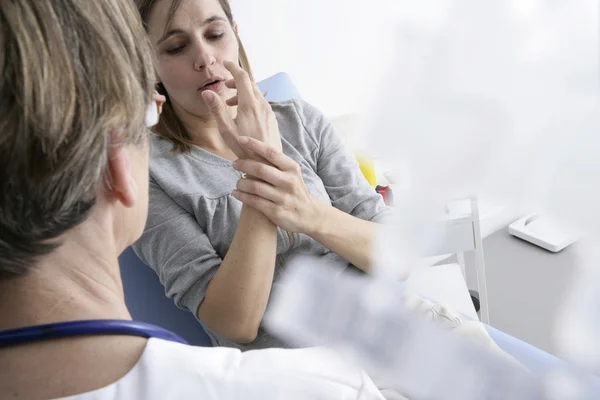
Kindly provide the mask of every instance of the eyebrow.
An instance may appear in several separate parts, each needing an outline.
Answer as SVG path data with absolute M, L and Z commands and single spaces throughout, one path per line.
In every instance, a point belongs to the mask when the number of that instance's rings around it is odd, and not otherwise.
M 158 45 L 165 40 L 172 36 L 177 35 L 184 33 L 184 31 L 180 29 L 171 29 L 167 31 L 166 31 L 164 35 L 157 41 L 156 45 Z M 201 26 L 204 26 L 217 21 L 227 21 L 224 17 L 216 15 L 213 15 L 202 22 Z

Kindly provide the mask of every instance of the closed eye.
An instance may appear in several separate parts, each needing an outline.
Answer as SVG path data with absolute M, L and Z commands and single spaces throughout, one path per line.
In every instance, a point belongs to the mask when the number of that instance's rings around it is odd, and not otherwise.
M 218 32 L 220 33 L 211 34 L 207 36 L 206 35 L 207 40 L 215 41 L 220 39 L 224 37 L 225 33 L 223 32 Z
M 180 45 L 173 47 L 166 50 L 167 53 L 172 55 L 180 53 L 185 47 L 185 45 Z

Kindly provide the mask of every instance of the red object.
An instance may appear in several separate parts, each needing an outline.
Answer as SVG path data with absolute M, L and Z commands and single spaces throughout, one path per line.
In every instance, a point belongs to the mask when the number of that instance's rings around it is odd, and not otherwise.
M 375 190 L 382 196 L 384 201 L 386 205 L 392 206 L 393 204 L 393 194 L 391 188 L 388 186 L 380 186 L 378 185 Z

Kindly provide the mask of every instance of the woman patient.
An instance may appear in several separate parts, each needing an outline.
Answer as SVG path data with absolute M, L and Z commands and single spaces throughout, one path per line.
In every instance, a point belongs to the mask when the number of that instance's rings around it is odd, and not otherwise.
M 215 344 L 248 349 L 287 346 L 260 328 L 273 285 L 277 282 L 286 260 L 294 255 L 306 253 L 336 262 L 345 262 L 367 272 L 371 266 L 371 243 L 376 225 L 388 213 L 383 200 L 365 180 L 352 154 L 321 113 L 311 105 L 295 100 L 269 105 L 253 81 L 247 56 L 241 43 L 228 0 L 136 0 L 154 49 L 157 62 L 158 91 L 168 98 L 151 146 L 150 177 L 150 210 L 145 232 L 134 248 L 141 259 L 155 269 L 169 296 L 181 307 L 196 314 Z
M 130 0 L 48 0 L 44 1 L 0 1 L 0 344 L 0 398 L 57 398 L 73 396 L 98 399 L 174 399 L 201 398 L 224 399 L 258 398 L 308 399 L 312 398 L 377 399 L 382 397 L 368 377 L 324 350 L 265 350 L 243 353 L 234 349 L 197 348 L 156 338 L 88 332 L 87 336 L 25 342 L 16 346 L 6 332 L 14 329 L 79 320 L 131 320 L 124 301 L 117 256 L 140 236 L 146 222 L 148 201 L 148 131 L 144 123 L 146 106 L 150 103 L 155 82 L 151 49 L 136 10 Z M 274 247 L 274 227 L 261 216 L 249 211 L 246 217 L 257 225 L 247 227 Z M 204 171 L 182 169 L 181 178 L 191 173 L 201 182 Z M 165 213 L 172 216 L 174 211 L 166 208 Z

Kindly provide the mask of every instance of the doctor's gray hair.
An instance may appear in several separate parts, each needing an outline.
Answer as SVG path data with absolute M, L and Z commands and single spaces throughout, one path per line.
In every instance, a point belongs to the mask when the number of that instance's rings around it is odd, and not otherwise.
M 35 266 L 37 260 L 60 246 L 61 235 L 87 219 L 103 184 L 109 146 L 144 143 L 148 134 L 144 123 L 146 108 L 150 102 L 155 81 L 152 63 L 152 51 L 138 13 L 131 0 L 56 0 L 20 1 L 0 1 L 0 279 L 24 275 Z

